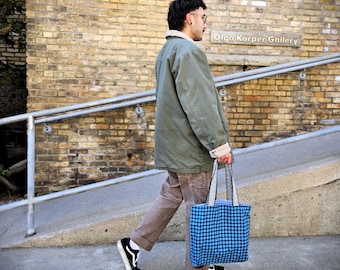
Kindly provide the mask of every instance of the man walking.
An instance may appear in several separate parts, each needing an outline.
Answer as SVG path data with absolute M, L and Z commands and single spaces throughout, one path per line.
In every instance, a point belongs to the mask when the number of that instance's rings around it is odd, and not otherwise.
M 206 202 L 210 184 L 214 158 L 217 158 L 218 162 L 227 164 L 233 161 L 229 144 L 228 127 L 223 115 L 223 111 L 220 102 L 205 54 L 194 42 L 202 40 L 206 25 L 207 16 L 205 12 L 206 6 L 202 0 L 175 0 L 170 3 L 168 14 L 168 20 L 169 30 L 166 34 L 167 41 L 158 55 L 155 67 L 157 104 L 155 134 L 155 168 L 168 171 L 168 175 L 163 184 L 160 193 L 137 227 L 128 238 L 121 239 L 116 243 L 127 270 L 138 270 L 137 263 L 140 248 L 150 251 L 157 240 L 183 201 L 186 205 L 186 251 L 185 270 L 202 269 L 224 269 L 206 265 L 195 269 L 192 265 L 190 258 L 189 224 L 192 205 Z

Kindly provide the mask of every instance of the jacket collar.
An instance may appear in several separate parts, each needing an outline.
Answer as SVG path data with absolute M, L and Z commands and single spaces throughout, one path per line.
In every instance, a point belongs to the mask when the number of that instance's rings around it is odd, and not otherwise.
M 172 37 L 177 37 L 185 39 L 194 43 L 195 44 L 196 44 L 192 38 L 191 38 L 186 34 L 180 31 L 176 30 L 168 30 L 165 35 L 167 37 L 165 38 Z

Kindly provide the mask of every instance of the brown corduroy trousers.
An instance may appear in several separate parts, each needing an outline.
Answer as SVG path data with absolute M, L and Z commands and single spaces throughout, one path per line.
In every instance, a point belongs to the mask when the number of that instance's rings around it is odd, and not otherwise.
M 190 256 L 190 219 L 191 207 L 192 205 L 206 202 L 211 180 L 211 172 L 203 173 L 178 174 L 169 171 L 168 176 L 162 185 L 160 193 L 135 230 L 131 233 L 130 238 L 138 245 L 145 250 L 150 251 L 155 243 L 170 221 L 183 201 L 184 199 L 186 210 L 186 249 L 185 270 L 207 270 L 209 266 L 203 266 L 198 268 L 194 268 L 191 263 Z

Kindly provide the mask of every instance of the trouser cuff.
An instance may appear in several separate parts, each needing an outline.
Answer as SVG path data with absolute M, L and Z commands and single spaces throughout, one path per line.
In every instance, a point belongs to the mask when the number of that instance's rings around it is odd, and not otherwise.
M 134 242 L 141 248 L 147 251 L 151 251 L 155 243 L 154 242 L 150 242 L 146 239 L 141 236 L 135 231 L 133 231 L 130 236 L 130 239 Z

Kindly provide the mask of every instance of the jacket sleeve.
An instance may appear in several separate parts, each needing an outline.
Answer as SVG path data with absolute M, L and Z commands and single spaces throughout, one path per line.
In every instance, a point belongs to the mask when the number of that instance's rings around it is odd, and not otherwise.
M 200 142 L 209 152 L 228 142 L 228 132 L 222 109 L 220 102 L 206 57 L 203 51 L 197 47 L 198 48 L 189 51 L 177 60 L 174 66 L 177 71 L 172 74 L 175 74 L 175 80 L 178 97 L 182 107 L 187 116 L 188 120 L 193 131 Z

